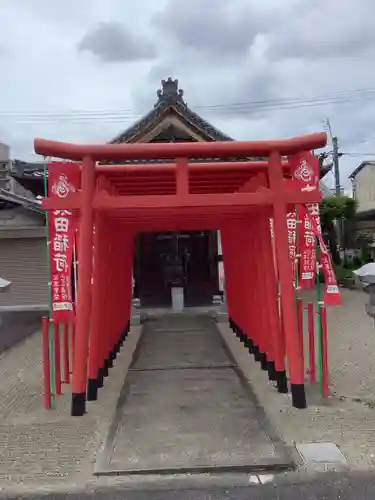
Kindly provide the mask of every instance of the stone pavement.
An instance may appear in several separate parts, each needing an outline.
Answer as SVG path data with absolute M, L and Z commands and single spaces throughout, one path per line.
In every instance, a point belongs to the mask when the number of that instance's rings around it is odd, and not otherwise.
M 13 346 L 35 332 L 39 328 L 43 313 L 38 311 L 31 311 L 27 312 L 0 312 L 0 354 Z
M 88 404 L 88 412 L 84 417 L 70 417 L 70 386 L 63 386 L 63 395 L 59 398 L 56 410 L 43 410 L 41 374 L 41 336 L 39 332 L 32 335 L 12 349 L 0 355 L 0 491 L 8 490 L 29 491 L 41 487 L 48 487 L 65 490 L 75 486 L 82 487 L 92 478 L 92 472 L 96 454 L 111 421 L 127 369 L 131 361 L 140 333 L 140 327 L 133 327 L 105 383 L 104 389 L 100 389 L 99 400 Z
M 219 324 L 222 334 L 246 378 L 251 381 L 255 393 L 269 418 L 287 444 L 293 448 L 296 443 L 317 442 L 334 442 L 346 457 L 350 469 L 375 469 L 375 333 L 373 320 L 365 314 L 364 307 L 368 297 L 362 292 L 342 289 L 343 306 L 339 308 L 329 308 L 328 313 L 328 338 L 331 398 L 325 403 L 320 399 L 318 387 L 308 386 L 308 377 L 306 373 L 306 386 L 309 406 L 307 410 L 296 410 L 291 405 L 290 396 L 277 393 L 268 380 L 267 374 L 261 371 L 259 366 L 247 352 L 226 324 Z M 304 297 L 305 301 L 314 299 L 313 294 L 307 293 Z
M 152 477 L 94 478 L 92 473 L 97 451 L 105 438 L 125 376 L 140 334 L 140 328 L 134 328 L 100 394 L 100 400 L 89 405 L 89 414 L 79 418 L 71 418 L 69 414 L 70 401 L 69 388 L 65 388 L 56 411 L 47 411 L 42 408 L 40 334 L 32 335 L 0 356 L 0 490 L 16 492 L 32 492 L 53 490 L 66 492 L 78 488 L 109 487 L 115 485 L 128 488 L 138 488 L 145 485 L 168 485 L 175 489 L 191 480 L 183 475 L 166 478 Z M 286 444 L 293 447 L 295 443 L 316 441 L 336 443 L 347 458 L 350 468 L 373 470 L 375 466 L 375 334 L 372 320 L 365 315 L 364 307 L 367 297 L 361 292 L 343 290 L 344 307 L 328 310 L 332 399 L 322 405 L 314 389 L 308 392 L 310 406 L 307 410 L 299 411 L 292 408 L 290 398 L 277 393 L 269 383 L 266 375 L 248 354 L 226 325 L 220 325 L 223 336 L 245 376 L 250 380 L 259 401 Z M 203 475 L 194 479 L 203 485 L 212 481 L 235 484 L 248 484 L 249 476 L 228 478 Z

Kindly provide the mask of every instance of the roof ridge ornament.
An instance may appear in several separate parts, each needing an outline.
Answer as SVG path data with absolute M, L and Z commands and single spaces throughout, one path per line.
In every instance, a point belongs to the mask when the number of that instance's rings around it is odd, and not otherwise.
M 178 88 L 178 79 L 173 80 L 170 76 L 167 80 L 161 80 L 161 84 L 162 88 L 157 90 L 157 94 L 158 100 L 155 107 L 161 104 L 171 104 L 178 103 L 182 104 L 186 106 L 186 104 L 183 99 L 184 91 Z

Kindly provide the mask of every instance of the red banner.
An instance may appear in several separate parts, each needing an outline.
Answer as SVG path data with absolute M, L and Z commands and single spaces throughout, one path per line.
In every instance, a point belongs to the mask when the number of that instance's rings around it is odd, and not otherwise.
M 277 267 L 277 262 L 275 246 L 274 225 L 273 220 L 271 217 L 269 220 L 270 227 L 271 241 L 273 258 L 273 262 L 276 278 L 278 274 Z
M 325 305 L 332 306 L 337 306 L 342 304 L 341 295 L 337 283 L 335 275 L 328 250 L 323 239 L 320 221 L 319 204 L 307 204 L 307 209 L 310 219 L 313 231 L 318 239 L 320 248 L 320 263 L 322 267 L 325 279 L 325 288 L 323 302 L 324 300 Z
M 52 318 L 57 321 L 64 321 L 71 317 L 73 313 L 72 286 L 72 268 L 74 237 L 76 226 L 76 216 L 72 211 L 66 210 L 54 210 L 49 213 L 48 224 L 48 242 L 50 254 L 51 280 Z M 48 164 L 48 196 L 62 199 L 77 191 L 79 187 L 79 170 L 78 165 L 71 163 L 60 163 L 54 162 Z
M 321 231 L 316 230 L 319 242 L 320 248 L 320 262 L 323 270 L 325 281 L 325 287 L 324 296 L 323 300 L 325 305 L 332 306 L 336 306 L 341 305 L 342 301 L 340 292 L 337 283 L 334 271 L 332 265 L 329 252 L 324 242 Z
M 295 183 L 299 187 L 302 192 L 309 191 L 317 191 L 319 188 L 319 162 L 318 158 L 313 156 L 310 151 L 306 151 L 290 156 L 290 162 L 292 166 L 292 176 Z
M 308 213 L 319 233 L 322 233 L 321 227 L 320 216 L 320 210 L 318 202 L 313 204 L 307 204 L 306 207 L 308 211 Z
M 315 236 L 312 230 L 307 211 L 305 206 L 298 206 L 298 249 L 300 257 L 299 261 L 300 265 L 300 275 L 299 286 L 302 288 L 310 288 L 315 284 L 316 268 L 316 251 Z M 306 191 L 315 191 L 319 189 L 319 165 L 318 158 L 314 157 L 310 151 L 305 151 L 290 156 L 289 160 L 291 165 L 292 175 L 292 182 L 296 188 L 303 192 Z M 289 226 L 288 228 L 288 239 L 289 237 Z
M 288 238 L 289 256 L 291 261 L 292 267 L 293 277 L 293 281 L 295 281 L 296 275 L 297 241 L 297 219 L 296 210 L 287 213 L 287 232 Z
M 296 257 L 297 234 L 297 219 L 295 209 L 294 211 L 287 213 L 287 224 L 288 240 L 289 252 L 289 256 L 294 266 L 294 264 Z
M 298 206 L 298 213 L 300 222 L 299 227 L 299 235 L 300 263 L 300 279 L 299 284 L 302 289 L 309 289 L 314 287 L 316 278 L 316 236 L 310 216 L 307 207 L 303 205 Z

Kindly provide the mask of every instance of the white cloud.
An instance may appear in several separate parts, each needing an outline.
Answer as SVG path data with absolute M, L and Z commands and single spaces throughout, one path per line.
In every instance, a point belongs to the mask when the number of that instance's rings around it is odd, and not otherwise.
M 2 34 L 0 48 L 2 108 L 0 112 L 0 140 L 11 145 L 13 157 L 32 159 L 32 140 L 37 136 L 76 141 L 105 141 L 118 134 L 155 103 L 155 94 L 162 78 L 178 78 L 188 103 L 193 107 L 236 102 L 265 101 L 330 94 L 351 89 L 370 88 L 375 80 L 375 37 L 372 22 L 375 6 L 372 0 L 342 0 L 337 16 L 337 0 L 240 0 L 203 2 L 199 0 L 141 0 L 124 5 L 123 0 L 67 0 L 60 2 L 45 0 L 2 0 L 0 7 Z M 329 116 L 344 152 L 375 152 L 375 103 L 369 96 L 341 104 L 329 104 L 280 110 L 275 106 L 256 112 L 249 105 L 227 113 L 201 111 L 203 115 L 228 134 L 240 139 L 257 139 L 282 137 L 323 129 L 322 121 Z M 365 157 L 344 155 L 341 161 L 343 180 Z M 83 110 L 110 110 L 101 121 L 98 114 L 91 120 L 78 113 Z M 122 116 L 116 118 L 113 113 L 123 110 Z M 39 117 L 54 112 L 51 119 Z M 63 112 L 72 114 L 57 117 Z
M 144 59 L 152 59 L 156 56 L 155 47 L 148 41 L 137 37 L 127 30 L 122 24 L 117 21 L 105 22 L 101 22 L 87 32 L 79 43 L 77 47 L 79 51 L 90 51 L 102 61 L 111 63 L 116 62 L 132 62 Z

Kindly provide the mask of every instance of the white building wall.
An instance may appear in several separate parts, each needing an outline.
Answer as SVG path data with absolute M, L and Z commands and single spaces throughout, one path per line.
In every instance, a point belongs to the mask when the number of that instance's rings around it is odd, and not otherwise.
M 369 163 L 357 174 L 354 180 L 353 185 L 355 196 L 358 203 L 357 212 L 362 212 L 375 209 L 375 164 Z
M 10 168 L 10 149 L 8 145 L 0 142 L 0 188 L 5 189 L 10 189 L 10 174 L 9 176 Z

